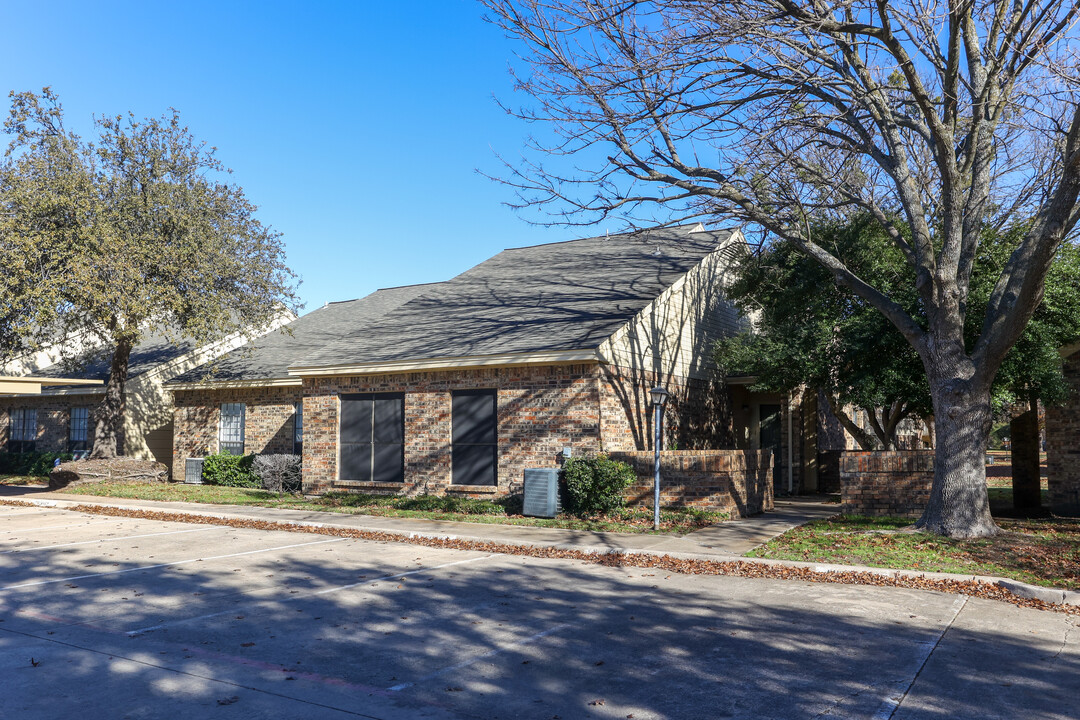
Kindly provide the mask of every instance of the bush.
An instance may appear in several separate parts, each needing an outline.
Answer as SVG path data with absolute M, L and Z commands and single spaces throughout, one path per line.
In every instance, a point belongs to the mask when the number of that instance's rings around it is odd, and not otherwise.
M 202 474 L 203 483 L 212 485 L 246 488 L 261 488 L 262 484 L 259 477 L 253 470 L 254 456 L 250 455 L 245 456 L 235 455 L 225 452 L 205 457 Z
M 45 452 L 11 453 L 0 453 L 0 474 L 21 475 L 27 476 L 48 477 L 54 466 L 55 460 L 60 459 L 62 463 L 73 460 L 73 454 L 66 452 Z
M 566 511 L 582 517 L 606 513 L 624 506 L 623 492 L 635 479 L 635 472 L 628 464 L 612 460 L 603 454 L 592 457 L 567 459 L 563 469 L 563 475 L 566 491 Z
M 280 494 L 284 492 L 293 493 L 300 493 L 302 486 L 302 456 L 293 454 L 272 454 L 255 456 L 253 466 L 254 472 L 258 477 L 264 489 Z

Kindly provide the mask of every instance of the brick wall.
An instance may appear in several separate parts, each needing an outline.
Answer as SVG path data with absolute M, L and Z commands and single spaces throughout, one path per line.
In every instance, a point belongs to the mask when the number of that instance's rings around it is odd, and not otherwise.
M 934 450 L 919 451 L 846 451 L 840 456 L 841 512 L 845 514 L 863 515 L 917 516 L 922 512 L 928 502 L 934 473 Z
M 632 451 L 650 448 L 648 392 L 657 378 L 592 364 L 584 364 L 405 373 L 349 377 L 306 378 L 302 387 L 185 390 L 175 392 L 174 435 L 174 460 L 180 468 L 186 458 L 216 452 L 221 403 L 240 402 L 246 406 L 245 453 L 291 452 L 292 402 L 304 397 L 304 491 L 314 493 L 336 490 L 393 494 L 456 494 L 482 498 L 520 492 L 525 467 L 558 467 L 562 449 L 570 446 L 575 456 L 613 449 Z M 404 484 L 338 481 L 339 395 L 349 393 L 403 393 L 405 398 L 405 480 Z M 451 392 L 466 389 L 495 389 L 498 426 L 497 487 L 453 485 Z M 663 380 L 672 392 L 665 419 L 668 438 L 695 436 L 700 444 L 730 435 L 730 418 L 713 423 L 709 414 L 725 401 L 723 397 L 701 397 L 701 392 L 725 393 L 708 383 L 668 377 Z
M 8 447 L 11 410 L 21 408 L 33 408 L 37 409 L 36 452 L 67 452 L 69 447 L 70 419 L 70 411 L 72 407 L 88 407 L 92 411 L 100 401 L 99 396 L 73 395 L 58 396 L 40 395 L 0 398 L 0 451 L 6 452 Z M 89 440 L 93 438 L 92 418 L 88 430 Z
M 1063 371 L 1070 390 L 1069 400 L 1063 406 L 1046 408 L 1046 428 L 1048 487 L 1049 503 L 1054 512 L 1063 515 L 1080 516 L 1080 351 L 1065 359 Z
M 744 517 L 773 509 L 772 452 L 765 451 L 716 450 L 693 451 L 661 451 L 661 506 L 693 507 L 729 512 Z M 610 453 L 612 459 L 628 463 L 634 468 L 638 481 L 625 492 L 629 504 L 652 506 L 654 495 L 654 453 L 647 451 Z
M 293 453 L 294 411 L 295 403 L 302 400 L 302 390 L 298 385 L 285 387 L 239 388 L 212 390 L 180 390 L 174 392 L 173 460 L 179 474 L 187 457 L 201 457 L 218 452 L 218 435 L 221 403 L 243 403 L 245 407 L 245 454 Z
M 606 365 L 600 368 L 599 383 L 602 445 L 605 452 L 653 449 L 654 437 L 650 390 L 657 385 L 663 385 L 670 394 L 663 410 L 663 448 L 692 449 L 734 448 L 735 441 L 732 429 L 730 394 L 721 381 L 689 378 Z
M 339 489 L 373 493 L 432 494 L 452 493 L 479 497 L 520 492 L 525 467 L 557 467 L 559 455 L 564 447 L 571 447 L 576 455 L 600 450 L 600 410 L 597 367 L 590 365 L 515 367 L 351 377 L 311 378 L 304 380 L 305 410 L 304 482 L 307 493 Z M 337 481 L 339 394 L 395 392 L 405 393 L 405 481 L 403 485 Z M 498 430 L 497 487 L 452 485 L 451 466 L 451 391 L 468 389 L 496 389 Z

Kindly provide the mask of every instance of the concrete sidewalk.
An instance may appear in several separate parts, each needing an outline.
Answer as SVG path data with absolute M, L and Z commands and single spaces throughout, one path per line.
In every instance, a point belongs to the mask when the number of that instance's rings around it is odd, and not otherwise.
M 740 556 L 788 530 L 810 521 L 838 513 L 839 505 L 824 502 L 824 498 L 798 498 L 777 500 L 775 510 L 761 515 L 729 521 L 682 536 L 586 531 L 526 526 L 446 521 L 244 506 L 141 500 L 68 494 L 31 486 L 0 486 L 0 499 L 46 502 L 60 507 L 84 504 L 137 510 L 182 513 L 220 518 L 323 526 L 415 536 L 424 536 L 538 547 L 557 547 L 595 552 L 618 551 L 683 554 L 728 559 Z
M 693 560 L 733 561 L 793 527 L 837 514 L 840 507 L 818 496 L 776 500 L 774 510 L 757 516 L 725 522 L 684 536 L 621 533 L 346 514 L 341 513 L 194 503 L 156 501 L 64 494 L 39 486 L 0 486 L 0 500 L 21 500 L 49 507 L 68 508 L 80 505 L 94 505 L 129 510 L 172 513 L 234 521 L 256 521 L 394 534 L 402 536 L 495 543 L 526 548 L 552 548 L 589 553 L 637 553 Z M 795 561 L 752 558 L 746 561 L 764 565 L 810 568 L 815 573 L 864 572 L 883 577 L 932 578 L 953 581 L 975 581 L 996 585 L 1019 597 L 1059 604 L 1080 605 L 1080 592 L 1037 586 L 1006 578 Z

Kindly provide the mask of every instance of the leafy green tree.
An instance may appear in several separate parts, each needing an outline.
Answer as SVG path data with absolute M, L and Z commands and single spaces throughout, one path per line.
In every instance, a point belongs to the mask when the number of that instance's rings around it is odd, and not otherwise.
M 737 279 L 726 293 L 744 312 L 757 314 L 757 330 L 718 343 L 717 360 L 726 371 L 757 375 L 759 388 L 783 392 L 804 385 L 821 389 L 838 419 L 864 449 L 894 446 L 896 424 L 908 415 L 928 416 L 932 410 L 926 374 L 917 355 L 896 328 L 861 297 L 832 283 L 829 272 L 790 245 L 779 245 L 758 255 L 748 255 L 739 265 Z M 1061 245 L 1048 272 L 1045 294 L 1024 331 L 1005 359 L 992 387 L 993 405 L 1001 412 L 1027 405 L 1027 410 L 1013 418 L 1014 501 L 1018 507 L 1038 507 L 1039 491 L 1037 404 L 1056 405 L 1067 399 L 1069 387 L 1062 374 L 1058 348 L 1080 336 L 1080 247 L 1071 242 Z M 846 225 L 818 226 L 814 231 L 821 245 L 865 280 L 899 298 L 907 313 L 925 323 L 903 258 L 872 218 L 863 216 Z M 996 275 L 1020 243 L 1027 228 L 1019 224 L 1002 233 L 986 233 L 973 277 L 966 337 L 974 345 L 981 331 L 982 310 L 989 301 Z M 842 409 L 847 403 L 862 409 L 870 420 L 872 436 L 856 426 Z
M 3 129 L 13 137 L 0 169 L 0 303 L 0 351 L 12 352 L 68 338 L 83 338 L 111 349 L 111 367 L 103 401 L 97 410 L 93 455 L 101 458 L 115 457 L 124 414 L 124 391 L 131 349 L 149 332 L 202 343 L 237 333 L 252 337 L 262 333 L 286 309 L 296 305 L 294 276 L 285 264 L 280 234 L 263 225 L 240 187 L 225 182 L 226 169 L 215 156 L 216 149 L 196 140 L 174 110 L 162 117 L 139 120 L 132 115 L 94 118 L 99 137 L 91 143 L 65 128 L 62 108 L 56 95 L 47 88 L 40 93 L 11 93 L 11 110 Z
M 718 343 L 717 361 L 726 372 L 757 376 L 756 389 L 785 392 L 803 385 L 821 390 L 833 414 L 864 450 L 895 448 L 897 426 L 906 418 L 927 416 L 931 411 L 931 401 L 924 369 L 914 349 L 888 321 L 862 298 L 834 284 L 828 270 L 790 245 L 780 245 L 762 254 L 745 256 L 738 269 L 738 278 L 725 294 L 747 314 L 757 317 L 756 329 Z M 915 314 L 918 303 L 907 282 L 905 260 L 873 219 L 865 216 L 850 224 L 816 228 L 820 243 L 864 279 L 888 290 L 895 297 L 903 297 L 910 312 Z M 850 405 L 861 409 L 869 420 L 870 432 L 856 424 L 845 408 Z
M 1068 241 L 1060 247 L 1048 272 L 1043 297 L 1024 332 L 1003 362 L 993 385 L 994 407 L 1011 415 L 1013 505 L 1018 511 L 1041 507 L 1040 453 L 1038 407 L 1061 404 L 1068 399 L 1070 388 L 1063 375 L 1058 349 L 1080 337 L 1080 246 Z M 979 264 L 980 268 L 1001 268 L 1019 244 L 1021 227 L 991 242 L 983 242 L 984 255 Z M 972 303 L 985 304 L 993 289 L 989 271 L 975 274 L 972 283 Z M 973 342 L 981 330 L 977 322 L 968 329 L 969 342 Z

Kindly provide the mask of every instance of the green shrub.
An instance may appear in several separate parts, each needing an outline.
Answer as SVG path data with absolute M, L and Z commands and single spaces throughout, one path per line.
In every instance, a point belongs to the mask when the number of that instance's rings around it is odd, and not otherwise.
M 27 476 L 48 477 L 54 466 L 55 460 L 59 459 L 63 462 L 67 462 L 73 459 L 72 453 L 63 452 L 59 453 L 53 452 L 5 453 L 0 453 L 0 474 L 20 475 Z
M 240 456 L 225 452 L 214 455 L 205 456 L 202 475 L 203 482 L 207 484 L 243 488 L 262 488 L 262 483 L 259 477 L 253 470 L 254 455 Z
M 623 492 L 635 479 L 635 472 L 628 464 L 612 460 L 602 453 L 593 457 L 579 458 L 569 458 L 562 469 L 566 492 L 565 502 L 567 511 L 580 517 L 606 513 L 624 506 Z

